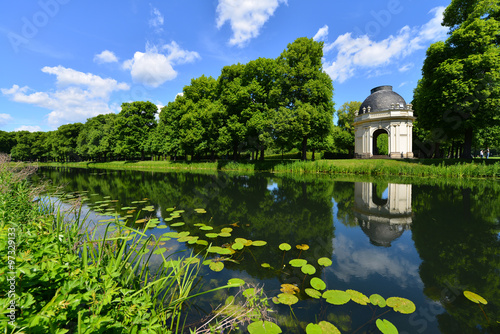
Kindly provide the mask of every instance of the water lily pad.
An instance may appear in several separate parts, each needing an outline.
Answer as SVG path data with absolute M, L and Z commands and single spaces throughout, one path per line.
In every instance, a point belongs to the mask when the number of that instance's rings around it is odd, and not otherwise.
M 266 268 L 270 268 L 271 267 L 269 263 L 263 263 L 262 262 L 261 267 Z
M 303 259 L 293 259 L 289 261 L 289 264 L 294 267 L 301 267 L 307 264 L 307 260 Z
M 247 327 L 247 331 L 251 334 L 277 334 L 282 333 L 282 332 L 279 326 L 271 322 L 267 321 L 259 321 L 251 323 Z
M 172 224 L 169 226 L 175 227 L 182 226 L 186 224 L 183 222 L 179 222 L 177 223 Z
M 321 328 L 318 324 L 309 323 L 306 327 L 306 333 L 309 334 L 322 334 L 323 332 Z
M 278 295 L 278 299 L 281 304 L 290 305 L 292 305 L 298 302 L 298 298 L 295 295 L 287 293 L 282 293 Z
M 178 232 L 168 232 L 166 233 L 165 233 L 161 236 L 173 237 L 171 238 L 176 238 L 180 237 Z
M 139 219 L 134 222 L 137 224 L 139 224 L 144 223 L 148 221 L 148 219 Z
M 287 243 L 282 243 L 279 245 L 279 249 L 283 251 L 287 251 L 291 249 L 291 246 Z
M 207 251 L 211 253 L 216 253 L 222 255 L 226 255 L 231 254 L 231 251 L 229 249 L 217 246 L 210 246 Z
M 205 226 L 201 226 L 200 229 L 200 230 L 204 230 L 208 231 L 209 230 L 213 230 L 213 227 L 212 226 L 208 226 L 204 225 Z
M 248 240 L 244 238 L 237 238 L 236 237 L 235 242 L 243 244 L 245 246 L 249 246 L 251 245 L 251 241 Z
M 465 297 L 473 302 L 478 304 L 480 303 L 486 305 L 488 302 L 481 296 L 477 294 L 470 291 L 464 291 L 463 293 Z
M 344 291 L 338 290 L 328 290 L 323 293 L 322 297 L 325 298 L 328 303 L 336 305 L 341 305 L 345 304 L 350 301 L 351 297 L 350 294 Z
M 196 209 L 194 211 L 198 213 L 206 213 L 206 210 L 201 208 Z
M 199 238 L 198 236 L 190 236 L 190 239 L 188 240 L 188 244 L 193 244 L 197 243 L 197 242 Z
M 292 284 L 285 283 L 281 285 L 281 287 L 280 291 L 284 293 L 293 294 L 300 291 L 300 290 L 296 285 Z
M 316 271 L 315 267 L 310 264 L 305 264 L 305 265 L 301 267 L 301 271 L 305 274 L 308 275 L 312 275 L 316 273 Z
M 156 227 L 159 229 L 165 229 L 169 227 L 166 225 L 161 225 Z
M 217 238 L 218 236 L 218 234 L 216 233 L 209 233 L 205 234 L 206 237 L 211 238 Z
M 386 300 L 387 306 L 391 307 L 396 311 L 405 314 L 409 314 L 413 313 L 416 309 L 415 305 L 412 301 L 405 298 L 397 297 L 391 297 Z
M 327 267 L 331 265 L 332 265 L 332 263 L 331 259 L 325 257 L 321 257 L 323 258 L 318 259 L 318 264 L 323 266 Z
M 267 244 L 267 242 L 265 241 L 259 240 L 254 241 L 252 242 L 252 246 L 263 246 Z
M 318 291 L 314 289 L 310 288 L 306 288 L 305 290 L 306 294 L 313 298 L 317 299 L 321 298 L 322 295 L 321 292 Z
M 384 334 L 398 334 L 398 331 L 396 327 L 389 321 L 385 319 L 377 319 L 376 324 L 377 328 Z
M 255 288 L 248 288 L 244 290 L 242 294 L 243 294 L 244 297 L 248 299 L 249 298 L 255 296 Z
M 325 283 L 322 279 L 315 277 L 313 277 L 310 282 L 310 284 L 314 289 L 319 290 L 323 290 L 326 288 L 326 284 Z
M 182 237 L 190 235 L 190 232 L 188 231 L 183 231 L 178 233 L 179 237 Z
M 236 242 L 230 246 L 235 250 L 240 250 L 244 248 L 244 245 L 243 244 L 239 242 Z
M 198 240 L 197 239 L 196 244 L 207 246 L 208 245 L 208 241 L 204 240 Z
M 165 248 L 160 248 L 156 249 L 153 253 L 154 254 L 161 254 L 165 252 L 166 251 L 168 250 Z
M 322 333 L 335 334 L 341 334 L 341 333 L 338 328 L 329 322 L 325 321 L 321 321 L 320 323 L 319 321 L 319 325 L 322 330 Z
M 367 305 L 370 301 L 368 297 L 360 292 L 353 290 L 349 289 L 345 291 L 350 294 L 352 300 L 357 303 L 361 305 Z
M 376 305 L 380 306 L 379 307 L 383 308 L 386 306 L 386 302 L 384 298 L 378 294 L 373 294 L 369 297 L 371 304 Z
M 223 228 L 222 227 L 221 232 L 226 233 L 230 233 L 234 230 L 232 228 L 226 227 L 227 228 Z
M 212 261 L 209 263 L 209 267 L 212 271 L 219 272 L 224 269 L 224 263 L 219 261 L 215 262 L 216 261 Z
M 296 248 L 300 250 L 308 250 L 309 248 L 309 246 L 305 244 L 300 244 L 302 245 L 296 245 Z
M 231 237 L 231 233 L 225 232 L 220 232 L 218 235 L 221 237 Z
M 227 284 L 235 285 L 237 286 L 241 286 L 245 284 L 245 281 L 239 278 L 233 278 L 227 281 L 229 282 Z

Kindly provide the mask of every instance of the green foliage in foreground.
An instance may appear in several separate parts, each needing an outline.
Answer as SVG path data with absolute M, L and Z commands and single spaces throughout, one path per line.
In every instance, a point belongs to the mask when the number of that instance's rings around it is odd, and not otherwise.
M 160 161 L 122 161 L 103 163 L 82 162 L 78 163 L 40 163 L 41 166 L 87 168 L 110 169 L 137 169 L 168 170 L 172 169 L 187 170 L 232 171 L 249 172 L 293 173 L 304 174 L 310 173 L 321 174 L 363 175 L 378 176 L 405 176 L 428 177 L 471 178 L 491 178 L 500 177 L 500 161 L 493 159 L 477 161 L 477 160 L 468 163 L 453 159 L 443 160 L 398 160 L 386 159 L 375 160 L 367 159 L 363 160 L 347 159 L 345 160 L 324 160 L 312 161 L 274 160 L 243 162 L 224 161 L 214 162 L 196 162 L 192 163 Z
M 38 333 L 130 333 L 176 333 L 182 331 L 181 320 L 181 308 L 187 300 L 199 294 L 192 293 L 192 288 L 200 267 L 199 261 L 191 261 L 187 259 L 169 260 L 165 259 L 157 272 L 149 272 L 149 256 L 159 245 L 152 235 L 148 237 L 143 233 L 119 224 L 118 220 L 114 221 L 115 231 L 108 225 L 102 237 L 85 229 L 84 219 L 79 220 L 79 211 L 75 212 L 76 221 L 68 223 L 59 211 L 54 215 L 52 206 L 33 202 L 34 189 L 23 179 L 30 172 L 11 173 L 4 160 L 0 165 L 0 251 L 2 262 L 0 269 L 0 285 L 7 288 L 0 298 L 1 326 L 14 332 L 26 330 Z M 203 293 L 234 286 L 226 285 Z

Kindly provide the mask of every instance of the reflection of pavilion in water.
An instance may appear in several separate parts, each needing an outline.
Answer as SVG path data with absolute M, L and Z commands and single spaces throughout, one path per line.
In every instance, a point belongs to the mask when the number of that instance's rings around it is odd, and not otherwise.
M 390 247 L 392 242 L 403 234 L 404 231 L 410 228 L 412 220 L 412 211 L 411 204 L 412 198 L 411 185 L 407 184 L 389 184 L 384 194 L 387 192 L 387 196 L 377 194 L 377 185 L 372 183 L 359 182 L 355 184 L 355 199 L 354 212 L 355 218 L 365 234 L 369 237 L 372 244 L 379 246 Z

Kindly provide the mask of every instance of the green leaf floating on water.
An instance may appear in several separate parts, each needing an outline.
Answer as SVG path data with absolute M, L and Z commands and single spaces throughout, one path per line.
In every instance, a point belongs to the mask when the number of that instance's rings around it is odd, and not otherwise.
M 464 291 L 463 293 L 466 298 L 473 302 L 478 304 L 480 303 L 486 305 L 488 302 L 481 296 L 473 292 L 469 291 Z
M 239 278 L 233 278 L 229 280 L 228 279 L 228 284 L 234 285 L 241 286 L 245 284 L 245 281 Z
M 263 263 L 260 265 L 264 268 L 270 268 L 271 267 L 269 263 Z
M 241 243 L 237 242 L 233 244 L 232 243 L 231 248 L 233 248 L 235 250 L 240 250 L 244 248 L 244 245 Z
M 391 297 L 386 300 L 387 306 L 391 307 L 396 311 L 405 314 L 409 314 L 413 313 L 416 309 L 415 305 L 412 301 L 405 298 L 397 297 Z
M 177 223 L 172 224 L 169 226 L 175 227 L 182 226 L 186 224 L 183 222 L 179 222 Z
M 398 331 L 396 327 L 389 321 L 385 319 L 377 319 L 376 321 L 376 325 L 379 330 L 384 334 L 398 334 Z
M 283 251 L 287 251 L 291 249 L 291 246 L 287 243 L 282 243 L 279 245 L 279 249 Z
M 207 251 L 211 253 L 216 253 L 222 255 L 227 255 L 231 254 L 231 251 L 229 249 L 217 246 L 211 246 Z
M 345 291 L 350 294 L 352 300 L 357 303 L 361 305 L 367 305 L 370 301 L 368 297 L 360 292 L 353 290 L 349 289 Z
M 282 331 L 279 326 L 271 322 L 267 321 L 259 321 L 251 323 L 247 327 L 247 331 L 251 334 L 277 334 L 282 333 Z
M 341 333 L 338 328 L 329 322 L 325 321 L 321 321 L 320 323 L 319 321 L 319 325 L 322 330 L 322 333 L 335 334 L 341 334 Z
M 303 259 L 293 259 L 289 261 L 289 264 L 294 267 L 301 267 L 307 264 L 307 260 Z
M 369 297 L 371 304 L 376 305 L 377 305 L 382 308 L 386 307 L 386 302 L 384 298 L 381 295 L 377 294 L 373 294 Z
M 220 232 L 218 235 L 218 236 L 223 237 L 231 237 L 231 233 L 227 232 Z
M 204 225 L 205 226 L 201 226 L 200 229 L 201 230 L 213 230 L 213 227 Z
M 323 266 L 327 267 L 332 265 L 332 263 L 331 259 L 325 257 L 321 257 L 323 258 L 318 259 L 318 264 Z
M 318 324 L 309 323 L 306 327 L 306 333 L 309 334 L 321 334 L 324 332 Z
M 217 272 L 222 271 L 224 267 L 224 263 L 219 261 L 220 262 L 216 262 L 212 261 L 209 264 L 209 268 L 214 271 Z
M 227 228 L 222 228 L 221 231 L 223 233 L 230 233 L 234 230 L 232 228 L 226 227 Z
M 323 290 L 326 288 L 326 284 L 325 283 L 322 279 L 315 277 L 313 277 L 310 282 L 310 284 L 314 289 L 319 290 Z
M 161 254 L 165 252 L 166 251 L 168 250 L 165 248 L 160 248 L 156 249 L 153 253 L 154 254 Z
M 306 288 L 304 291 L 306 292 L 306 294 L 313 298 L 317 299 L 321 298 L 322 293 L 314 289 L 310 288 Z
M 216 233 L 209 233 L 205 234 L 206 237 L 211 238 L 217 238 L 218 236 L 218 234 Z
M 328 290 L 323 293 L 322 297 L 325 298 L 328 303 L 336 305 L 341 305 L 345 304 L 350 301 L 351 297 L 350 294 L 344 291 L 338 290 Z
M 312 275 L 316 273 L 316 271 L 315 267 L 310 264 L 305 264 L 305 265 L 301 267 L 301 271 L 305 274 L 310 275 Z
M 252 242 L 252 246 L 263 246 L 267 244 L 267 242 L 265 241 L 259 240 L 254 241 Z
M 298 298 L 295 295 L 287 293 L 282 293 L 278 295 L 278 299 L 281 304 L 290 305 L 292 305 L 298 302 Z

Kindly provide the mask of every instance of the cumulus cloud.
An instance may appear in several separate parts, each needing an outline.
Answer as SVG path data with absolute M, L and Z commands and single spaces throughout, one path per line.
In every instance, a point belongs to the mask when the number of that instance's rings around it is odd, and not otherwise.
M 409 63 L 407 64 L 406 64 L 398 68 L 398 71 L 401 72 L 405 72 L 414 67 L 414 64 L 413 63 Z
M 95 55 L 93 61 L 99 64 L 105 63 L 109 63 L 118 62 L 118 59 L 114 53 L 108 50 L 104 50 L 99 54 Z
M 109 100 L 112 93 L 116 91 L 131 89 L 126 83 L 120 83 L 113 79 L 105 78 L 89 73 L 85 73 L 60 66 L 55 67 L 46 67 L 42 68 L 42 72 L 55 75 L 57 88 L 53 91 L 45 92 L 40 92 L 34 91 L 27 86 L 22 87 L 15 85 L 8 89 L 2 88 L 1 92 L 15 102 L 25 103 L 52 110 L 47 116 L 49 125 L 55 127 L 65 123 L 84 122 L 87 118 L 95 116 L 99 114 L 104 114 L 113 112 L 109 105 Z
M 8 123 L 8 122 L 13 119 L 12 118 L 10 114 L 2 113 L 0 113 L 0 125 L 4 125 Z
M 385 66 L 396 60 L 401 60 L 408 56 L 417 50 L 424 48 L 427 43 L 436 41 L 446 37 L 447 28 L 441 26 L 444 7 L 437 7 L 429 12 L 435 15 L 431 20 L 422 26 L 411 28 L 407 26 L 400 29 L 396 35 L 392 35 L 381 41 L 377 41 L 371 40 L 369 36 L 365 35 L 354 38 L 350 32 L 339 36 L 333 43 L 327 43 L 324 48 L 325 54 L 331 51 L 337 51 L 335 58 L 331 60 L 326 59 L 324 63 L 324 68 L 333 80 L 341 83 L 355 75 L 357 71 L 361 69 L 370 70 Z
M 40 126 L 32 126 L 24 125 L 15 129 L 14 131 L 22 131 L 37 132 L 42 131 L 42 130 Z
M 218 0 L 216 25 L 220 29 L 227 21 L 230 24 L 233 34 L 228 44 L 243 47 L 250 39 L 258 36 L 260 31 L 263 26 L 274 13 L 281 3 L 287 4 L 287 0 Z
M 167 81 L 172 80 L 177 76 L 177 71 L 173 69 L 173 65 L 189 63 L 201 58 L 197 52 L 183 50 L 174 40 L 170 44 L 166 44 L 162 46 L 158 46 L 146 44 L 146 52 L 136 52 L 133 58 L 125 61 L 123 64 L 124 69 L 130 70 L 131 75 L 134 82 L 155 88 Z
M 326 39 L 328 35 L 328 31 L 329 29 L 328 25 L 325 25 L 321 28 L 320 28 L 313 38 L 313 40 L 318 41 L 324 40 Z
M 158 32 L 161 32 L 163 29 L 161 27 L 164 23 L 164 18 L 161 12 L 150 4 L 151 8 L 151 17 L 149 21 L 149 25 L 150 27 L 155 29 L 157 33 Z

